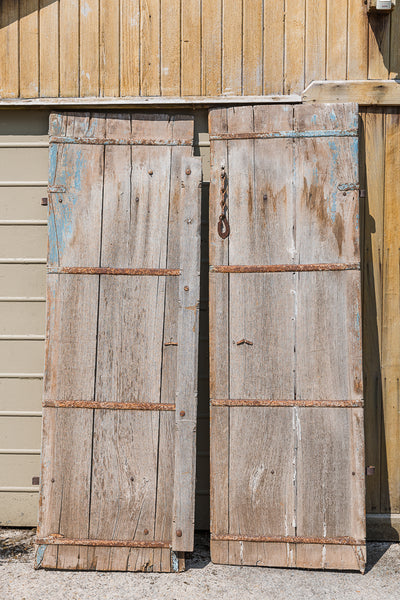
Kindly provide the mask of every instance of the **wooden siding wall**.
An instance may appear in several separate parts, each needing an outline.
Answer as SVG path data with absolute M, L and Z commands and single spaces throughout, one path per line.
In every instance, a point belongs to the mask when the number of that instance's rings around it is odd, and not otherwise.
M 400 6 L 390 15 L 367 16 L 365 0 L 213 0 L 64 0 L 0 0 L 0 97 L 38 97 L 199 96 L 285 94 L 299 93 L 313 80 L 379 79 L 396 78 L 400 70 Z

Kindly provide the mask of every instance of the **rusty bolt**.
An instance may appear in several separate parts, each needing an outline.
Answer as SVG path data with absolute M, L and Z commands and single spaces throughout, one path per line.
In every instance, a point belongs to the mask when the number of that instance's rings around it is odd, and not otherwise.
M 61 203 L 63 202 L 63 201 L 61 196 L 60 195 L 58 200 L 60 204 Z
M 179 528 L 176 532 L 176 536 L 178 537 L 182 537 L 182 532 Z
M 345 192 L 343 192 L 343 196 L 347 196 L 347 193 Z
M 276 472 L 273 470 L 271 470 L 271 474 L 274 474 Z
M 190 175 L 191 173 L 191 169 L 189 168 L 187 168 L 185 172 L 186 172 L 186 175 Z
M 132 482 L 134 481 L 134 477 L 132 475 L 130 478 L 131 483 Z
M 185 416 L 185 411 L 183 410 L 181 411 L 180 412 L 180 416 L 183 417 Z
M 139 197 L 136 197 L 135 200 L 137 202 L 139 202 Z
M 55 478 L 51 478 L 51 482 L 54 483 L 55 482 Z
M 355 476 L 355 472 L 353 470 L 352 475 L 353 476 Z
M 144 535 L 148 535 L 149 534 L 149 530 L 148 529 L 144 529 Z
M 187 291 L 185 292 L 189 291 L 189 286 L 184 286 L 184 291 Z
M 148 173 L 151 177 L 153 174 L 153 170 L 149 169 L 151 170 L 148 170 Z

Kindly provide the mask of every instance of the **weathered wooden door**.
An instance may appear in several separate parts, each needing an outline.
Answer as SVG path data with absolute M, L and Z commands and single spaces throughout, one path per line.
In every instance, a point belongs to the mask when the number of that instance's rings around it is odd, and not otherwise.
M 50 118 L 50 147 L 47 342 L 45 370 L 40 521 L 38 535 L 37 567 L 74 569 L 168 571 L 181 569 L 184 552 L 193 550 L 194 489 L 200 234 L 200 158 L 193 157 L 193 116 L 156 114 L 97 114 L 55 113 Z
M 210 112 L 211 165 L 210 246 L 211 456 L 211 537 L 212 559 L 216 563 L 364 570 L 365 560 L 363 412 L 362 387 L 358 201 L 358 113 L 356 105 L 334 105 L 262 106 L 215 109 Z M 230 235 L 221 239 L 228 230 L 224 217 L 229 219 Z

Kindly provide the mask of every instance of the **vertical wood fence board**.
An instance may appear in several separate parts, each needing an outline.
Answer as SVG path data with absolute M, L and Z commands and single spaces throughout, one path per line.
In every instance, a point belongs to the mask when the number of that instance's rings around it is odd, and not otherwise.
M 180 9 L 181 5 L 180 0 L 169 0 L 161 2 L 161 29 L 160 33 L 161 59 L 161 94 L 167 96 L 179 96 L 181 92 L 181 19 Z M 186 81 L 191 76 L 187 75 Z
M 364 225 L 362 229 L 364 237 L 363 252 L 363 356 L 365 399 L 366 464 L 375 466 L 375 474 L 366 478 L 367 490 L 367 513 L 381 513 L 381 472 L 384 479 L 386 470 L 386 455 L 381 456 L 382 434 L 382 382 L 381 369 L 382 347 L 382 304 L 383 282 L 382 277 L 384 230 L 384 211 L 385 199 L 384 195 L 385 175 L 385 115 L 382 109 L 370 107 L 363 112 L 363 120 L 365 151 L 363 159 L 365 163 L 365 174 Z
M 399 147 L 400 141 L 399 129 L 400 125 L 400 115 L 397 108 L 391 108 L 385 116 L 386 126 L 385 197 L 384 224 L 383 294 L 382 351 L 383 407 L 383 420 L 385 436 L 382 440 L 383 444 L 382 452 L 387 462 L 387 473 L 382 473 L 387 479 L 387 487 L 381 489 L 381 506 L 382 512 L 400 512 L 400 471 L 398 457 L 398 451 L 400 439 L 400 384 L 400 352 L 399 348 L 400 326 L 400 313 L 399 309 L 400 283 L 399 267 L 400 261 L 398 225 L 400 218 L 400 213 L 397 190 L 397 183 L 400 173 Z
M 100 0 L 100 65 L 100 96 L 120 96 L 120 56 L 119 52 L 120 30 L 120 19 L 119 11 L 117 11 L 113 0 Z
M 77 546 L 47 545 L 38 555 L 38 567 L 101 570 L 174 571 L 170 548 L 79 547 L 79 539 L 120 540 L 173 544 L 173 530 L 182 527 L 178 563 L 182 569 L 182 552 L 192 549 L 194 509 L 187 504 L 194 495 L 198 312 L 197 308 L 199 292 L 200 158 L 193 158 L 193 146 L 168 146 L 175 139 L 193 141 L 193 117 L 171 115 L 67 113 L 51 117 L 51 135 L 58 136 L 104 138 L 110 140 L 155 138 L 160 145 L 82 144 L 77 140 L 64 144 L 51 143 L 50 184 L 65 187 L 50 202 L 49 266 L 105 266 L 117 268 L 182 268 L 181 277 L 49 274 L 48 279 L 49 306 L 46 390 L 45 400 L 85 400 L 174 404 L 187 413 L 187 418 L 175 417 L 174 411 L 126 411 L 56 408 L 45 408 L 44 453 L 54 467 L 64 473 L 63 480 L 44 464 L 42 473 L 43 489 L 40 536 L 58 534 L 77 540 Z M 68 485 L 68 508 L 61 505 L 62 483 Z M 72 439 L 76 454 L 66 447 L 60 424 L 68 433 L 69 444 Z M 172 355 L 164 344 L 166 334 L 177 344 Z M 81 477 L 82 493 L 79 497 L 76 477 Z M 97 233 L 88 245 L 87 230 Z M 81 517 L 71 523 L 76 509 Z M 79 469 L 74 468 L 80 451 Z M 79 439 L 86 440 L 81 452 Z
M 80 79 L 79 66 L 79 24 L 80 26 L 79 0 L 60 0 L 60 21 L 63 25 L 60 29 L 59 35 L 60 55 L 60 96 L 67 97 L 74 97 L 79 96 L 79 83 Z
M 99 48 L 100 44 L 99 27 L 99 0 L 87 0 L 80 4 L 80 97 L 91 96 L 99 96 Z
M 343 80 L 347 79 L 347 43 L 348 15 L 348 0 L 327 0 L 327 35 L 326 64 L 326 80 Z
M 120 93 L 122 97 L 127 96 L 138 96 L 140 92 L 140 57 L 139 48 L 140 42 L 139 38 L 140 28 L 140 0 L 121 0 L 120 19 L 120 42 L 119 46 L 120 64 Z
M 215 0 L 203 0 L 202 5 L 202 95 L 220 95 L 222 82 L 222 30 L 221 26 L 222 16 L 222 1 L 215 2 Z
M 24 97 L 37 97 L 39 94 L 39 54 L 38 50 L 39 44 L 39 21 L 38 0 L 20 0 L 19 13 L 19 28 L 20 32 L 19 39 L 20 44 L 19 51 L 20 71 L 19 75 L 20 83 L 20 94 Z M 5 59 L 9 61 L 10 57 Z
M 348 9 L 347 54 L 347 77 L 349 80 L 360 79 L 368 79 L 368 25 L 367 6 L 363 3 L 358 2 L 358 0 L 349 0 Z
M 326 49 L 326 33 L 327 7 L 325 2 L 315 2 L 312 0 L 306 0 L 306 36 L 307 42 L 305 50 L 305 59 L 306 85 L 315 80 L 324 80 L 326 75 L 326 64 L 327 60 Z
M 264 0 L 264 27 L 263 50 L 263 78 L 264 94 L 283 94 L 284 58 L 285 32 L 285 26 L 284 3 L 277 4 L 274 0 Z
M 160 49 L 159 45 L 160 11 L 160 4 L 159 0 L 140 0 L 140 38 L 141 42 L 140 53 L 140 91 L 142 96 L 156 96 L 160 95 Z
M 18 66 L 19 62 L 19 5 L 13 0 L 3 0 L 0 13 L 0 91 L 1 97 L 7 97 L 14 98 L 20 96 L 20 83 Z
M 213 561 L 232 564 L 258 564 L 315 568 L 364 569 L 365 509 L 364 505 L 363 410 L 317 408 L 212 406 L 211 427 L 212 534 L 211 547 Z M 222 161 L 227 165 L 227 203 L 231 234 L 224 242 L 216 234 L 220 195 L 217 183 L 211 187 L 210 218 L 210 264 L 250 265 L 328 262 L 353 262 L 359 260 L 358 220 L 358 194 L 351 189 L 358 186 L 358 150 L 353 138 L 331 136 L 320 139 L 320 130 L 357 130 L 357 106 L 334 105 L 329 107 L 246 107 L 210 111 L 210 134 L 236 133 L 241 139 L 211 140 L 212 179 L 219 175 Z M 210 274 L 210 318 L 211 399 L 360 400 L 362 396 L 360 310 L 360 279 L 358 271 L 343 273 Z M 360 543 L 358 547 L 300 543 L 265 543 L 240 540 L 240 536 L 270 536 L 353 537 Z M 315 136 L 300 138 L 245 139 L 245 133 L 292 131 L 315 131 Z M 341 199 L 337 194 L 342 177 L 350 188 Z M 222 278 L 229 279 L 229 297 L 221 295 Z M 315 379 L 328 348 L 324 377 Z M 314 348 L 320 361 L 309 362 Z M 326 203 L 335 209 L 326 219 Z M 338 387 L 337 371 L 346 375 Z M 316 456 L 321 460 L 316 470 L 311 469 Z M 341 222 L 339 244 L 337 234 L 336 220 Z M 337 339 L 332 344 L 332 332 L 338 331 Z M 221 386 L 229 372 L 229 382 Z M 317 502 L 306 503 L 315 496 Z M 286 453 L 279 446 L 285 443 Z M 322 435 L 315 437 L 316 428 Z
M 40 83 L 39 88 L 41 97 L 57 97 L 60 91 L 59 80 L 59 2 L 50 2 L 47 0 L 39 0 L 40 11 L 39 12 L 39 24 L 40 36 L 39 49 Z

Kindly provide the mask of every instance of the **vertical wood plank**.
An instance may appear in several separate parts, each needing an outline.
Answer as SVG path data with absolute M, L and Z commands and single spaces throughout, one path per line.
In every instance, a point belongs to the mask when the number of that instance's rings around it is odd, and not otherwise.
M 284 63 L 284 37 L 285 25 L 284 2 L 276 3 L 276 0 L 264 0 L 264 38 L 263 45 L 264 49 L 263 68 L 264 94 L 283 94 Z
M 222 93 L 225 95 L 242 95 L 242 62 L 243 40 L 243 0 L 223 0 L 223 14 L 222 27 L 223 35 L 222 46 L 223 50 L 222 65 Z
M 173 520 L 172 525 L 172 551 L 193 552 L 194 539 L 195 493 L 196 439 L 194 434 L 196 430 L 197 400 L 198 338 L 200 287 L 200 225 L 201 189 L 201 158 L 183 158 L 181 167 L 182 197 L 181 196 L 182 208 L 180 218 L 180 255 L 182 275 L 179 280 L 179 298 L 180 308 L 178 316 L 178 335 L 179 343 L 177 357 L 179 368 L 176 395 L 176 423 Z
M 284 85 L 284 94 L 301 93 L 305 86 L 305 79 L 304 75 L 305 65 L 304 57 L 305 51 L 305 0 L 286 0 L 285 41 L 285 62 Z
M 162 0 L 161 5 L 161 95 L 172 96 L 179 97 L 181 92 L 181 4 L 180 0 Z M 188 65 L 183 67 L 187 69 Z
M 222 56 L 222 0 L 203 0 L 202 7 L 202 94 L 208 96 L 215 96 L 221 94 L 222 76 L 221 70 Z
M 141 41 L 140 54 L 141 58 L 140 65 L 140 81 L 141 79 L 140 92 L 142 96 L 160 96 L 160 85 L 160 5 L 159 0 L 140 0 L 140 37 Z
M 327 41 L 326 64 L 326 78 L 329 80 L 345 80 L 347 73 L 347 49 L 348 9 L 348 0 L 327 0 Z
M 121 0 L 120 17 L 120 30 L 121 34 L 120 39 L 120 90 L 121 96 L 138 96 L 140 87 L 140 58 L 139 45 L 140 15 L 139 0 Z
M 80 6 L 80 93 L 82 97 L 89 96 L 99 96 L 99 0 L 85 0 Z
M 391 28 L 390 51 L 390 66 L 389 79 L 400 79 L 400 42 L 398 33 L 400 30 L 400 6 L 397 5 L 395 9 L 391 15 Z
M 348 49 L 347 56 L 347 77 L 349 80 L 358 79 L 368 79 L 368 23 L 367 8 L 366 4 L 357 0 L 348 0 L 348 20 L 347 45 Z
M 79 20 L 80 16 L 79 9 L 79 0 L 60 0 L 60 22 L 62 25 L 60 28 L 60 97 L 70 97 L 79 96 Z
M 364 371 L 365 407 L 366 464 L 375 466 L 375 474 L 367 478 L 367 513 L 380 513 L 381 479 L 382 392 L 381 362 L 382 356 L 382 278 L 383 256 L 384 220 L 385 147 L 385 117 L 383 109 L 370 107 L 363 112 L 363 159 L 365 163 L 365 184 L 366 196 L 364 200 L 363 251 L 363 365 Z
M 59 94 L 59 81 L 60 77 L 59 68 L 59 4 L 58 0 L 55 2 L 51 0 L 40 0 L 40 97 L 57 97 Z
M 381 512 L 396 513 L 400 511 L 400 464 L 398 458 L 398 451 L 400 440 L 400 347 L 398 342 L 400 338 L 400 311 L 399 307 L 400 285 L 400 264 L 399 237 L 400 207 L 398 199 L 397 184 L 400 174 L 399 150 L 400 146 L 400 113 L 398 108 L 391 108 L 386 111 L 385 192 L 384 227 L 383 295 L 382 352 L 383 386 L 383 422 L 385 435 L 382 440 L 383 445 L 382 450 L 387 462 L 387 473 L 382 472 L 381 477 L 387 476 L 387 489 L 381 488 Z
M 327 0 L 316 2 L 313 0 L 306 0 L 306 28 L 305 73 L 305 86 L 315 80 L 324 80 L 326 77 L 326 57 L 327 15 Z
M 368 79 L 387 79 L 389 72 L 390 48 L 390 15 L 379 15 L 369 14 L 369 32 L 368 55 Z
M 263 91 L 263 6 L 262 0 L 243 0 L 243 95 L 262 95 Z
M 23 97 L 37 97 L 39 94 L 39 30 L 38 9 L 39 7 L 38 0 L 20 0 L 19 5 L 20 50 L 20 95 Z M 17 70 L 17 64 L 13 67 Z M 9 56 L 6 61 L 10 61 Z
M 181 92 L 183 96 L 197 95 L 201 94 L 201 0 L 185 0 L 181 14 L 182 24 L 181 75 Z
M 120 5 L 113 0 L 100 0 L 100 46 L 99 50 L 100 54 L 100 96 L 119 96 L 120 90 Z
M 9 97 L 19 97 L 19 76 L 17 67 L 19 60 L 19 8 L 15 0 L 3 0 L 0 13 L 0 96 L 4 98 Z
M 229 353 L 230 349 L 229 332 L 229 275 L 209 274 L 210 362 L 210 398 L 229 398 Z M 229 407 L 210 407 L 210 494 L 211 498 L 210 527 L 212 533 L 222 534 L 229 530 L 229 457 L 225 449 L 229 446 Z M 228 264 L 229 256 L 229 240 L 223 240 L 218 236 L 217 227 L 220 208 L 217 201 L 209 203 L 209 256 L 210 264 Z M 221 170 L 228 168 L 228 144 L 225 140 L 211 143 L 210 198 L 218 198 L 221 185 Z M 209 114 L 209 132 L 223 133 L 228 131 L 228 120 L 227 109 L 210 109 Z M 229 542 L 211 542 L 211 554 L 213 562 L 226 564 L 229 560 Z

